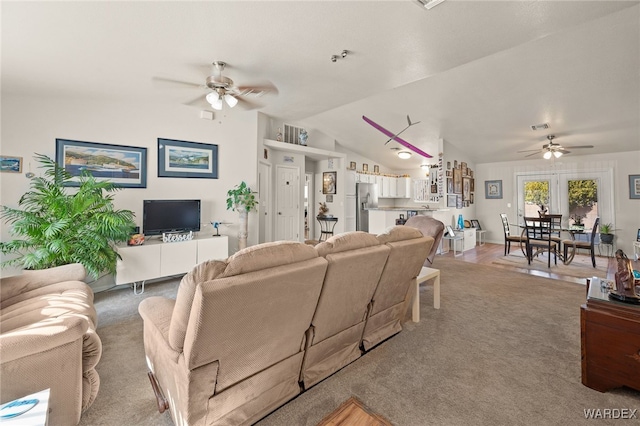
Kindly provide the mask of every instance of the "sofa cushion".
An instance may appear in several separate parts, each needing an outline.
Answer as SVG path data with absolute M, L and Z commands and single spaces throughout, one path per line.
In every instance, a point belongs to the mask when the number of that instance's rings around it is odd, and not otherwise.
M 289 241 L 277 241 L 279 242 L 264 243 L 244 249 L 236 253 L 227 259 L 227 268 L 221 276 L 228 277 L 266 269 L 288 264 L 300 262 L 314 258 L 318 256 L 317 252 L 310 246 L 299 242 Z
M 366 232 L 359 231 L 355 232 L 351 232 L 333 236 L 326 241 L 319 244 L 314 248 L 318 251 L 319 255 L 324 257 L 328 254 L 332 253 L 336 253 L 364 248 L 373 246 L 377 246 L 381 244 L 375 236 Z
M 423 236 L 422 232 L 417 229 L 412 227 L 402 226 L 395 226 L 388 228 L 381 234 L 377 235 L 377 239 L 383 244 L 399 241 L 418 238 L 424 237 Z
M 76 316 L 81 316 L 89 320 L 91 327 L 96 327 L 97 317 L 93 302 L 93 293 L 87 289 L 87 285 L 80 282 L 66 282 L 49 285 L 44 288 L 27 292 L 33 296 L 0 310 L 0 326 L 2 334 L 23 327 L 28 327 L 40 321 L 69 315 Z

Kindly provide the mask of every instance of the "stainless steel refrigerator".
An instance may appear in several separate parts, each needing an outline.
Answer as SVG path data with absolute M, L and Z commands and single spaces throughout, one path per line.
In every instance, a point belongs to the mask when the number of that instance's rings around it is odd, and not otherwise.
M 356 230 L 361 231 L 369 232 L 369 212 L 367 209 L 378 207 L 378 191 L 377 184 L 367 183 L 356 183 Z

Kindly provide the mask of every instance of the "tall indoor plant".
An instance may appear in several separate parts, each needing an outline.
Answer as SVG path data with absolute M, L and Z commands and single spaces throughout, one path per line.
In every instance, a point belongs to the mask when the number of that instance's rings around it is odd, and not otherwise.
M 0 218 L 11 226 L 10 233 L 17 238 L 7 242 L 0 242 L 0 250 L 3 254 L 16 255 L 11 259 L 4 261 L 2 265 L 16 265 L 26 269 L 43 269 L 77 262 L 83 264 L 89 275 L 95 278 L 106 272 L 115 273 L 118 255 L 115 249 L 115 243 L 126 241 L 135 226 L 134 213 L 128 210 L 116 210 L 113 205 L 113 192 L 118 189 L 116 184 L 106 181 L 98 181 L 87 173 L 80 177 L 78 190 L 67 187 L 73 177 L 46 155 L 36 154 L 35 159 L 40 163 L 44 172 L 43 176 L 33 178 L 30 182 L 30 189 L 19 199 L 19 208 L 1 207 Z
M 239 213 L 240 227 L 238 235 L 239 243 L 239 250 L 246 248 L 247 244 L 248 226 L 248 213 L 257 209 L 256 207 L 258 203 L 255 196 L 248 185 L 243 181 L 227 192 L 227 210 L 235 210 Z

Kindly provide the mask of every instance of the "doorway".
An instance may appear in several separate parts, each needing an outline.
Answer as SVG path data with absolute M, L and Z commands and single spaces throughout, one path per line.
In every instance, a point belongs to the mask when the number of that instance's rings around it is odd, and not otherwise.
M 261 243 L 273 241 L 272 237 L 273 233 L 273 223 L 272 219 L 273 215 L 271 211 L 271 187 L 272 183 L 271 174 L 271 165 L 264 162 L 259 162 L 258 179 L 259 204 L 258 205 L 259 229 L 259 243 Z
M 299 219 L 300 215 L 299 206 L 300 191 L 299 180 L 300 172 L 299 168 L 286 166 L 276 165 L 276 172 L 276 240 L 280 241 L 282 240 L 299 241 L 299 229 L 300 224 Z
M 518 215 L 521 222 L 523 216 L 538 216 L 538 211 L 545 210 L 550 214 L 563 214 L 562 223 L 565 227 L 580 223 L 587 229 L 592 228 L 596 218 L 601 216 L 601 223 L 613 222 L 613 191 L 604 189 L 609 189 L 613 187 L 612 170 L 607 171 L 587 171 L 583 172 L 569 171 L 559 171 L 554 173 L 526 174 L 517 174 Z
M 304 222 L 305 220 L 304 236 L 305 240 L 310 239 L 314 234 L 313 227 L 314 229 L 314 208 L 313 173 L 306 173 L 305 176 L 304 199 Z

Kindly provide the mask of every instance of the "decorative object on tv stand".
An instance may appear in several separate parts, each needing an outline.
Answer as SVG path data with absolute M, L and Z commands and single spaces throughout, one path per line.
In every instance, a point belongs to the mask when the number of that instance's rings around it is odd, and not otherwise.
M 241 250 L 247 247 L 248 223 L 248 213 L 257 210 L 258 201 L 256 199 L 249 186 L 243 181 L 238 185 L 237 185 L 226 193 L 228 197 L 226 201 L 227 205 L 227 210 L 234 210 L 238 212 L 240 221 L 239 234 L 238 232 L 239 248 Z
M 36 177 L 29 181 L 30 189 L 21 197 L 17 208 L 2 206 L 0 217 L 11 226 L 9 233 L 20 238 L 12 241 L 0 242 L 0 252 L 17 256 L 2 263 L 3 267 L 12 265 L 27 269 L 45 269 L 72 263 L 81 263 L 92 277 L 97 278 L 105 273 L 115 273 L 118 255 L 115 249 L 115 243 L 126 242 L 135 226 L 133 212 L 128 210 L 118 210 L 113 207 L 113 192 L 119 189 L 114 183 L 102 180 L 98 181 L 87 172 L 80 175 L 78 180 L 45 155 L 35 154 L 34 158 L 41 164 L 40 168 L 44 170 L 44 176 Z M 70 194 L 67 187 L 72 180 L 79 186 Z
M 191 241 L 194 235 L 192 230 L 187 233 L 179 232 L 172 233 L 174 232 L 164 233 L 162 235 L 162 239 L 164 243 L 178 242 L 187 241 Z

